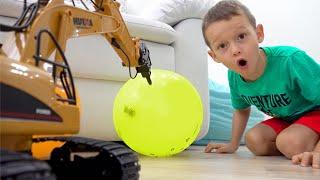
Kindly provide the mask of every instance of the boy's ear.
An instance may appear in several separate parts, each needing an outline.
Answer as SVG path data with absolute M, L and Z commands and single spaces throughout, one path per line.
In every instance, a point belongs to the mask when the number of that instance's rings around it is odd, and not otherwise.
M 264 38 L 264 32 L 263 25 L 262 24 L 258 24 L 256 28 L 257 38 L 258 36 L 258 42 L 261 43 L 263 42 Z
M 208 50 L 208 53 L 212 58 L 215 62 L 220 63 L 220 62 L 216 57 L 216 55 L 212 50 Z

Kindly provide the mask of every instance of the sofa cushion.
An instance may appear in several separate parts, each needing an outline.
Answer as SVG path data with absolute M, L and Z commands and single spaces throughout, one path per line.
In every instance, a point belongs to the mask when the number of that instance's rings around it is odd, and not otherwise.
M 159 43 L 166 44 L 170 44 L 175 41 L 176 34 L 175 30 L 170 26 L 162 22 L 132 15 L 122 13 L 122 15 L 129 31 L 131 36 L 135 37 L 139 37 L 142 39 Z

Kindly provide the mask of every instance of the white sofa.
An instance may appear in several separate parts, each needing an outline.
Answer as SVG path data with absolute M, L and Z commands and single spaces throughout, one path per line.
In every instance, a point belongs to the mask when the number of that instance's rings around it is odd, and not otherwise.
M 207 49 L 202 37 L 201 26 L 201 18 L 203 12 L 199 16 L 199 10 L 203 11 L 209 7 L 204 7 L 205 4 L 200 4 L 204 9 L 199 9 L 199 4 L 193 5 L 192 4 L 204 2 L 195 0 L 190 4 L 176 4 L 194 12 L 188 18 L 188 11 L 175 19 L 170 18 L 168 23 L 161 22 L 154 17 L 147 18 L 138 12 L 135 13 L 133 6 L 127 6 L 126 11 L 122 11 L 124 19 L 131 35 L 141 38 L 146 44 L 149 49 L 152 63 L 152 68 L 172 70 L 186 77 L 195 87 L 198 91 L 202 99 L 204 114 L 203 124 L 197 140 L 207 134 L 209 123 L 209 99 L 208 82 Z M 112 113 L 114 99 L 118 91 L 121 87 L 129 78 L 129 73 L 127 68 L 122 67 L 121 61 L 111 47 L 103 37 L 99 35 L 70 39 L 67 44 L 66 55 L 75 79 L 75 84 L 81 99 L 81 112 L 80 135 L 109 140 L 120 140 L 115 131 L 113 126 Z M 12 22 L 6 17 L 1 17 L 0 22 Z M 5 34 L 1 33 L 0 41 L 5 38 Z M 171 0 L 180 2 L 184 0 Z M 140 0 L 139 3 L 144 3 Z M 162 9 L 158 8 L 156 11 Z

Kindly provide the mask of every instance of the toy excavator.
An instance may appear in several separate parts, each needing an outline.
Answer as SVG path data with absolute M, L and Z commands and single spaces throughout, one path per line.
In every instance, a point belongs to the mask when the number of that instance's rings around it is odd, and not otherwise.
M 150 75 L 151 63 L 148 50 L 143 43 L 131 38 L 119 11 L 119 4 L 113 0 L 97 0 L 91 1 L 95 10 L 93 11 L 65 4 L 63 0 L 41 0 L 25 7 L 21 16 L 13 26 L 0 24 L 0 31 L 12 31 L 12 35 L 6 42 L 1 45 L 0 54 L 1 114 L 0 125 L 1 142 L 0 167 L 1 179 L 51 179 L 138 179 L 140 167 L 136 154 L 124 145 L 113 142 L 109 142 L 82 137 L 64 136 L 66 134 L 75 134 L 79 131 L 80 112 L 79 98 L 75 88 L 71 71 L 64 53 L 67 39 L 94 34 L 102 34 L 113 47 L 121 59 L 124 66 L 133 67 L 151 84 Z M 32 142 L 60 141 L 64 144 L 51 152 L 50 159 L 46 161 L 38 160 L 30 155 Z M 33 135 L 44 135 L 62 135 L 58 138 L 53 136 L 33 138 Z

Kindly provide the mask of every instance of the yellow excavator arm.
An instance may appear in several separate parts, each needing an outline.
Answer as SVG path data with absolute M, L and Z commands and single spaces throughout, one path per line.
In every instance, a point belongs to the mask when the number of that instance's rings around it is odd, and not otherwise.
M 147 78 L 149 84 L 151 84 L 150 73 L 151 63 L 148 50 L 143 43 L 140 43 L 139 39 L 132 39 L 119 11 L 119 3 L 113 0 L 97 0 L 93 2 L 97 11 L 93 12 L 65 4 L 63 0 L 53 0 L 41 8 L 41 3 L 36 3 L 29 6 L 39 6 L 31 8 L 26 14 L 29 14 L 29 17 L 21 20 L 21 24 L 29 20 L 33 10 L 38 10 L 37 14 L 30 26 L 19 30 L 23 33 L 16 33 L 8 42 L 3 45 L 2 50 L 7 56 L 13 59 L 17 59 L 21 62 L 35 64 L 39 55 L 43 59 L 47 58 L 57 49 L 56 44 L 59 44 L 60 51 L 56 51 L 55 60 L 56 63 L 62 63 L 63 59 L 62 54 L 65 50 L 66 44 L 68 39 L 80 36 L 84 36 L 96 34 L 100 34 L 104 36 L 112 46 L 122 61 L 122 65 L 129 67 L 136 67 L 138 73 L 141 73 L 143 77 Z M 0 26 L 1 31 L 19 29 L 19 24 L 16 24 L 16 27 L 11 27 L 4 25 Z M 41 35 L 50 33 L 52 35 Z
M 89 0 L 93 5 L 91 12 L 87 7 L 83 9 L 67 4 L 62 0 L 40 0 L 27 6 L 25 1 L 25 9 L 14 25 L 0 24 L 0 31 L 6 31 L 10 34 L 4 43 L 0 45 L 0 156 L 0 179 L 20 179 L 24 177 L 31 179 L 87 179 L 124 179 L 135 180 L 139 178 L 140 167 L 137 155 L 128 148 L 118 143 L 110 142 L 83 137 L 65 136 L 78 133 L 80 126 L 80 99 L 75 87 L 71 71 L 64 53 L 68 39 L 87 35 L 100 34 L 106 38 L 119 56 L 124 66 L 135 68 L 151 85 L 150 74 L 151 63 L 148 50 L 140 40 L 131 38 L 119 11 L 119 3 L 112 0 Z M 33 147 L 33 153 L 38 156 L 37 151 L 44 153 L 43 159 L 50 159 L 44 162 L 34 158 L 27 154 L 18 153 L 15 151 L 32 152 L 31 144 L 39 148 Z M 81 152 L 92 154 L 87 157 L 75 154 Z M 83 4 L 83 0 L 78 0 Z
M 119 4 L 112 0 L 90 0 L 94 6 L 92 11 L 65 4 L 63 0 L 38 0 L 38 2 L 25 6 L 23 13 L 14 25 L 0 24 L 0 31 L 6 31 L 10 33 L 9 37 L 0 47 L 0 156 L 0 164 L 1 168 L 0 179 L 19 179 L 19 177 L 29 177 L 29 179 L 55 179 L 55 177 L 63 179 L 124 179 L 135 180 L 139 178 L 140 167 L 137 155 L 121 144 L 83 137 L 65 136 L 78 133 L 80 126 L 80 100 L 75 88 L 71 71 L 64 53 L 68 39 L 95 34 L 100 34 L 106 38 L 119 56 L 124 66 L 133 67 L 151 84 L 150 73 L 151 63 L 148 50 L 139 39 L 132 39 L 129 34 L 118 8 Z M 47 162 L 34 159 L 28 155 L 16 153 L 15 151 L 31 152 L 31 146 L 33 142 L 49 143 L 49 145 L 35 148 L 46 153 L 46 157 L 51 159 Z M 80 152 L 95 154 L 88 157 L 73 155 Z M 51 136 L 44 138 L 43 134 Z

